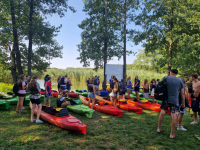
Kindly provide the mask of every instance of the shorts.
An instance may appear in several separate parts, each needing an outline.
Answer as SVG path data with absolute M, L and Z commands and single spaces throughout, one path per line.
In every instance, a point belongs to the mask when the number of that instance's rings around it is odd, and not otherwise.
M 182 114 L 186 113 L 186 106 L 182 111 L 180 107 L 180 113 L 184 113 Z
M 41 104 L 41 102 L 40 98 L 38 99 L 30 99 L 32 104 L 37 104 L 37 105 Z
M 149 95 L 149 93 L 144 93 L 144 98 L 147 99 L 148 99 Z
M 113 96 L 110 97 L 116 97 L 120 94 L 118 93 L 114 93 Z
M 139 91 L 139 87 L 135 87 L 135 92 L 138 91 Z
M 66 90 L 66 86 L 64 85 L 65 86 L 60 86 L 61 90 Z
M 47 98 L 51 96 L 51 92 L 47 94 L 45 92 L 45 98 Z
M 99 86 L 97 85 L 95 85 L 95 88 L 99 88 Z
M 155 89 L 153 88 L 152 87 L 151 96 L 155 96 Z
M 89 91 L 88 96 L 88 97 L 93 99 L 94 97 L 95 99 L 94 93 L 90 93 Z
M 60 84 L 59 83 L 57 87 L 60 88 Z
M 57 101 L 57 107 L 60 108 L 61 108 L 63 102 L 61 101 Z
M 131 90 L 131 88 L 127 88 L 127 90 Z
M 17 96 L 20 97 L 26 97 L 26 94 L 21 94 L 17 93 Z
M 197 98 L 196 100 L 192 100 L 192 111 L 194 112 L 198 112 L 199 110 L 199 100 Z
M 71 87 L 68 87 L 67 90 L 70 91 L 71 89 Z
M 125 95 L 125 91 L 121 91 L 120 90 L 119 95 Z
M 161 108 L 163 110 L 167 111 L 169 106 L 171 113 L 175 114 L 179 114 L 180 112 L 180 107 L 174 104 L 168 103 L 166 102 L 168 101 L 162 101 L 160 109 Z

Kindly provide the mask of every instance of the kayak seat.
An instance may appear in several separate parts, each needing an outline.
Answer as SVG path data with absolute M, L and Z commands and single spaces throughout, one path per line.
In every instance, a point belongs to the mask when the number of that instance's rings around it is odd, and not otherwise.
M 52 115 L 57 111 L 52 107 L 46 107 L 44 110 L 44 112 L 49 114 Z
M 68 110 L 65 108 L 64 108 L 60 110 L 57 116 L 58 117 L 70 116 L 69 115 Z

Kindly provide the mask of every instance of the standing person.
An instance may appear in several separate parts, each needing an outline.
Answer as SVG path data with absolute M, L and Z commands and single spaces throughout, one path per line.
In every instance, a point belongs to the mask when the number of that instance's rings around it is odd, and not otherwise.
M 188 83 L 187 81 L 188 91 L 191 95 L 193 92 L 193 88 L 192 81 L 192 77 L 190 77 Z
M 177 130 L 187 131 L 187 129 L 186 129 L 182 126 L 181 125 L 182 119 L 185 112 L 186 114 L 186 106 L 185 108 L 181 108 L 180 111 L 180 113 L 178 115 L 178 119 Z M 187 104 L 187 106 L 190 106 L 189 102 L 189 98 L 188 89 L 186 85 L 186 82 L 184 78 L 181 78 L 181 80 L 182 80 L 185 87 L 184 89 L 185 99 L 185 104 Z M 179 103 L 181 106 L 181 102 L 182 102 L 180 94 L 179 95 Z
M 100 87 L 99 89 L 100 81 L 100 77 L 98 75 L 97 79 L 98 85 L 98 95 L 100 95 Z M 103 84 L 102 83 L 102 85 L 103 85 Z
M 40 96 L 39 92 L 41 91 L 39 83 L 37 81 L 38 77 L 37 75 L 33 75 L 32 78 L 32 79 L 29 84 L 28 87 L 30 91 L 30 97 L 29 97 L 31 101 L 32 105 L 31 112 L 31 122 L 42 123 L 44 122 L 39 119 L 42 107 L 41 103 Z M 38 106 L 37 119 L 34 119 L 34 111 L 36 107 L 37 104 Z
M 46 81 L 47 83 L 47 78 L 50 76 L 47 74 L 44 79 L 44 88 L 45 86 Z
M 57 80 L 58 86 L 58 91 L 60 94 L 60 86 L 61 76 L 58 76 Z
M 67 81 L 66 85 L 67 89 L 67 96 L 69 99 L 69 93 L 71 89 L 71 87 L 72 85 L 69 77 L 67 77 Z
M 90 78 L 89 77 L 87 81 L 86 79 L 86 81 L 87 87 L 90 81 Z
M 163 82 L 166 80 L 168 96 L 166 99 L 167 100 L 163 100 L 161 106 L 161 111 L 159 117 L 158 124 L 157 133 L 161 133 L 162 132 L 161 127 L 164 117 L 165 114 L 168 109 L 168 107 L 170 108 L 172 121 L 171 126 L 171 132 L 169 138 L 173 139 L 177 136 L 174 135 L 175 128 L 177 124 L 177 113 L 178 115 L 180 110 L 179 101 L 179 90 L 182 98 L 181 108 L 185 108 L 185 98 L 184 89 L 184 85 L 182 80 L 176 77 L 177 73 L 178 75 L 178 70 L 176 69 L 172 69 L 170 72 L 170 76 L 164 77 L 162 81 Z
M 19 97 L 19 101 L 18 101 L 16 109 L 16 113 L 19 113 L 18 109 L 19 109 L 20 106 L 20 113 L 24 113 L 22 110 L 23 106 L 23 102 L 26 95 L 26 89 L 28 85 L 26 85 L 25 81 L 24 81 L 26 77 L 24 77 L 26 76 L 22 74 L 21 76 L 20 74 L 20 78 L 17 82 L 18 88 L 18 92 L 17 96 Z
M 114 89 L 112 90 L 114 94 L 111 98 L 111 101 L 114 107 L 115 106 L 116 107 L 117 96 L 119 95 L 118 91 L 119 93 L 118 89 L 119 89 L 118 85 L 119 87 L 117 78 L 114 78 L 113 82 L 116 83 L 114 85 Z
M 138 76 L 135 76 L 135 85 L 134 86 L 137 100 L 139 101 L 139 93 L 140 83 L 140 79 L 139 81 Z
M 99 80 L 97 76 L 95 76 L 94 80 L 93 84 L 94 83 L 96 93 L 95 91 L 96 96 L 97 95 L 99 95 L 99 88 L 98 84 Z
M 151 86 L 151 91 L 152 103 L 154 103 L 154 99 L 155 93 L 156 82 L 155 79 L 152 79 Z M 158 104 L 158 100 L 156 100 L 156 104 Z
M 60 90 L 61 94 L 65 89 L 66 91 L 66 87 L 67 79 L 66 81 L 67 75 L 66 75 L 62 77 L 60 81 Z
M 49 108 L 50 106 L 51 98 L 50 100 L 51 94 L 51 78 L 49 75 L 47 78 L 47 82 L 45 84 L 45 92 L 46 90 L 45 96 L 44 105 L 46 105 L 46 102 L 48 98 Z
M 193 93 L 191 96 L 192 100 L 192 108 L 194 119 L 194 121 L 189 124 L 194 125 L 198 124 L 197 119 L 197 113 L 199 109 L 199 98 L 195 98 L 199 96 L 192 97 Z M 196 88 L 199 83 L 200 85 L 200 81 L 198 81 L 198 75 L 195 73 L 191 74 L 191 75 L 193 83 L 192 81 L 193 91 L 194 94 L 194 91 L 196 91 Z
M 131 81 L 131 77 L 128 77 L 127 84 L 127 97 L 130 97 L 131 89 L 132 85 Z
M 113 87 L 113 77 L 112 75 L 110 81 L 109 79 L 110 89 L 110 93 L 112 91 Z
M 123 82 L 123 78 L 122 80 L 121 78 L 120 89 L 119 93 L 120 99 L 124 99 L 125 100 L 126 84 L 126 83 Z
M 147 79 L 144 79 L 144 87 L 143 85 L 144 91 L 144 95 L 145 99 L 149 100 L 148 99 L 149 95 L 149 84 Z
M 92 100 L 92 107 L 91 108 L 92 110 L 95 102 L 95 87 L 93 83 L 93 82 L 92 78 L 90 81 L 90 85 L 89 83 L 87 87 L 88 93 L 88 106 L 90 109 L 90 104 Z
M 157 81 L 156 86 L 160 81 L 160 79 L 157 79 Z
M 26 85 L 24 86 L 27 86 L 26 91 L 27 93 L 29 91 L 28 87 L 28 83 L 30 79 L 30 76 L 28 74 L 25 79 L 26 80 L 24 80 Z M 23 104 L 25 100 L 25 96 L 23 102 Z M 21 108 L 24 110 L 25 108 L 26 107 Z

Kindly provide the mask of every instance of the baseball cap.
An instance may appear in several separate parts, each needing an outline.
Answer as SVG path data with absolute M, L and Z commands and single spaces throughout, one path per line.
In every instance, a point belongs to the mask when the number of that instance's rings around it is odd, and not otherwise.
M 178 70 L 176 69 L 172 69 L 171 72 L 175 74 L 178 74 Z

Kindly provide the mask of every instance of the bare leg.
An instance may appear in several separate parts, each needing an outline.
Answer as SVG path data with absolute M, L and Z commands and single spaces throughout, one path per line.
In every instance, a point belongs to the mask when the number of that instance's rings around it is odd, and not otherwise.
M 37 117 L 36 122 L 39 122 L 41 120 L 39 118 L 41 113 L 42 105 L 40 104 L 39 103 L 38 108 Z
M 162 109 L 161 108 L 160 116 L 159 114 L 158 126 L 157 131 L 160 131 L 161 130 L 161 126 L 165 115 L 166 113 L 166 111 Z
M 117 96 L 114 101 L 114 106 L 116 107 Z
M 194 118 L 194 122 L 197 122 L 197 112 L 193 112 Z
M 180 113 L 178 116 L 178 127 L 180 130 L 181 126 L 182 118 L 184 114 L 185 113 Z
M 95 101 L 95 97 L 93 100 L 92 98 L 92 108 L 90 109 L 93 109 Z
M 19 101 L 20 111 L 21 112 L 22 112 L 23 104 L 24 97 L 20 97 Z
M 126 91 L 128 92 L 127 97 L 130 97 L 130 90 Z
M 89 96 L 88 101 L 88 106 L 90 109 L 90 104 L 91 98 Z
M 46 104 L 47 98 L 45 98 L 44 103 L 45 106 Z
M 177 115 L 173 113 L 171 113 L 172 122 L 171 125 L 171 130 L 170 137 L 173 137 L 176 125 L 177 125 Z
M 152 98 L 152 102 L 154 103 L 154 95 Z
M 69 99 L 69 91 L 67 91 L 67 96 Z
M 18 100 L 17 107 L 16 106 L 16 111 L 18 111 L 20 102 L 20 100 Z M 20 99 L 20 98 L 19 97 L 19 99 Z
M 34 119 L 34 112 L 36 105 L 37 104 L 32 104 L 31 115 L 31 121 L 35 120 Z
M 137 90 L 136 95 L 138 102 L 139 100 L 139 92 Z
M 48 98 L 49 108 L 50 106 L 51 101 L 50 97 L 52 96 L 48 97 Z

